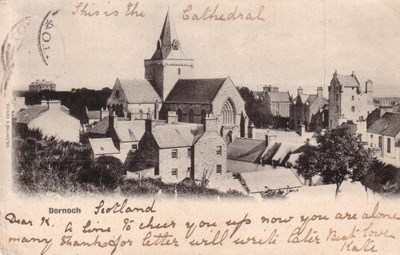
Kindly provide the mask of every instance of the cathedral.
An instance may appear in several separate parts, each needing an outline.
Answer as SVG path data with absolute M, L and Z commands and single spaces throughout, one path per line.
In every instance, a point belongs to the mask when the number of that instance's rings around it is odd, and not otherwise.
M 175 112 L 179 122 L 183 122 L 204 124 L 204 120 L 209 113 L 217 117 L 218 123 L 218 131 L 228 144 L 237 137 L 245 137 L 248 120 L 245 110 L 245 104 L 233 82 L 229 77 L 210 79 L 194 78 L 194 60 L 186 56 L 183 51 L 168 11 L 165 19 L 160 36 L 157 42 L 155 51 L 151 58 L 144 60 L 145 72 L 145 79 L 121 80 L 117 78 L 111 95 L 107 103 L 108 107 L 114 110 L 118 116 L 139 119 L 149 118 L 167 120 L 169 111 Z

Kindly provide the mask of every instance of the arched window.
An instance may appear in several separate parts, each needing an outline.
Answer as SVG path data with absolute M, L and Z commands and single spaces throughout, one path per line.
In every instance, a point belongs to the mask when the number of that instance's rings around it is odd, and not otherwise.
M 204 109 L 201 111 L 201 124 L 205 125 L 203 124 L 205 124 L 206 112 Z
M 178 109 L 176 113 L 178 117 L 178 122 L 182 122 L 183 116 L 182 110 L 180 109 Z
M 189 111 L 189 123 L 194 123 L 194 113 L 192 109 Z
M 233 103 L 231 99 L 229 97 L 225 102 L 222 108 L 222 123 L 225 124 L 234 124 L 236 123 L 235 119 L 236 111 Z

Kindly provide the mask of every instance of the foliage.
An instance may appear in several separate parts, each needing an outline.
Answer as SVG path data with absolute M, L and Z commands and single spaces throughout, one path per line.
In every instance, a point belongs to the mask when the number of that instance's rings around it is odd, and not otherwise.
M 66 142 L 57 140 L 53 137 L 43 137 L 39 131 L 28 131 L 23 135 L 14 137 L 13 143 L 14 155 L 14 167 L 16 176 L 20 189 L 26 192 L 74 192 L 86 189 L 80 180 L 82 170 L 90 166 L 90 149 L 77 143 Z
M 117 188 L 122 180 L 123 175 L 122 164 L 120 160 L 114 157 L 110 156 L 101 156 L 94 160 L 89 168 L 82 172 L 82 179 L 84 182 L 93 184 L 96 187 L 102 192 L 108 192 L 112 191 Z
M 336 184 L 336 195 L 338 194 L 340 186 L 345 180 L 349 179 L 352 181 L 359 181 L 363 179 L 371 165 L 373 158 L 370 152 L 362 147 L 363 145 L 356 134 L 351 133 L 347 127 L 339 127 L 328 131 L 323 135 L 319 136 L 317 139 L 317 146 L 306 145 L 304 152 L 299 158 L 297 162 L 298 168 L 298 173 L 308 180 L 313 176 L 320 175 L 324 184 Z
M 161 180 L 149 178 L 141 178 L 139 179 L 131 179 L 123 181 L 121 186 L 121 190 L 122 194 L 127 195 L 136 195 L 143 194 L 141 195 L 161 194 L 169 196 L 190 197 L 247 197 L 246 195 L 238 191 L 234 190 L 229 190 L 225 193 L 217 190 L 203 187 L 197 184 L 189 178 L 185 179 L 179 183 L 175 184 L 171 183 L 172 184 L 163 183 Z
M 238 90 L 241 95 L 241 96 L 245 102 L 245 109 L 246 113 L 250 120 L 257 128 L 264 127 L 268 125 L 272 125 L 274 124 L 274 120 L 273 116 L 270 111 L 270 110 L 263 99 L 256 99 L 252 91 L 246 87 L 242 87 L 238 88 Z
M 278 198 L 286 198 L 289 193 L 293 192 L 297 192 L 299 190 L 295 189 L 292 189 L 288 187 L 286 188 L 274 190 L 268 189 L 264 191 L 261 193 L 261 197 L 265 199 Z
M 26 91 L 14 92 L 19 96 L 25 96 L 26 104 L 29 105 L 40 104 L 40 101 L 44 99 L 47 100 L 60 100 L 62 105 L 67 106 L 70 110 L 70 114 L 85 123 L 87 119 L 85 107 L 87 106 L 90 110 L 105 108 L 107 100 L 110 96 L 112 91 L 110 88 L 106 87 L 101 90 L 93 90 L 84 88 L 78 89 L 73 89 L 70 91 L 52 91 L 32 92 Z
M 379 160 L 375 159 L 372 163 L 365 177 L 360 181 L 365 187 L 370 189 L 375 192 L 391 195 L 396 195 L 400 194 L 400 168 L 396 167 L 392 165 L 383 163 Z

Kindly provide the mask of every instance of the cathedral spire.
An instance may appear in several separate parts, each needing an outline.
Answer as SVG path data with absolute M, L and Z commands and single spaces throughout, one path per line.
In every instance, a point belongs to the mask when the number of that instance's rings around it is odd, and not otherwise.
M 170 14 L 169 7 L 168 9 L 162 29 L 160 36 L 157 43 L 157 48 L 151 59 L 154 60 L 161 60 L 169 58 L 180 59 L 184 59 L 188 58 L 182 53 L 180 42 L 178 39 L 176 31 L 172 20 Z

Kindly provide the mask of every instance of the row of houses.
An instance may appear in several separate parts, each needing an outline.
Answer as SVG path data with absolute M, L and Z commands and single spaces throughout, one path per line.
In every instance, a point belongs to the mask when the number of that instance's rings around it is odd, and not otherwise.
M 295 129 L 305 124 L 307 131 L 320 131 L 325 128 L 334 128 L 345 122 L 362 122 L 366 120 L 368 116 L 375 108 L 373 100 L 373 81 L 367 80 L 364 86 L 360 83 L 354 72 L 350 75 L 339 75 L 336 70 L 333 75 L 328 89 L 329 99 L 324 98 L 322 87 L 317 87 L 316 94 L 306 94 L 300 86 L 297 91 L 297 95 L 290 95 L 289 92 L 280 92 L 278 87 L 264 86 L 262 92 L 256 92 L 255 94 L 264 100 L 273 115 L 284 119 L 287 127 Z M 367 123 L 360 123 L 361 126 Z

